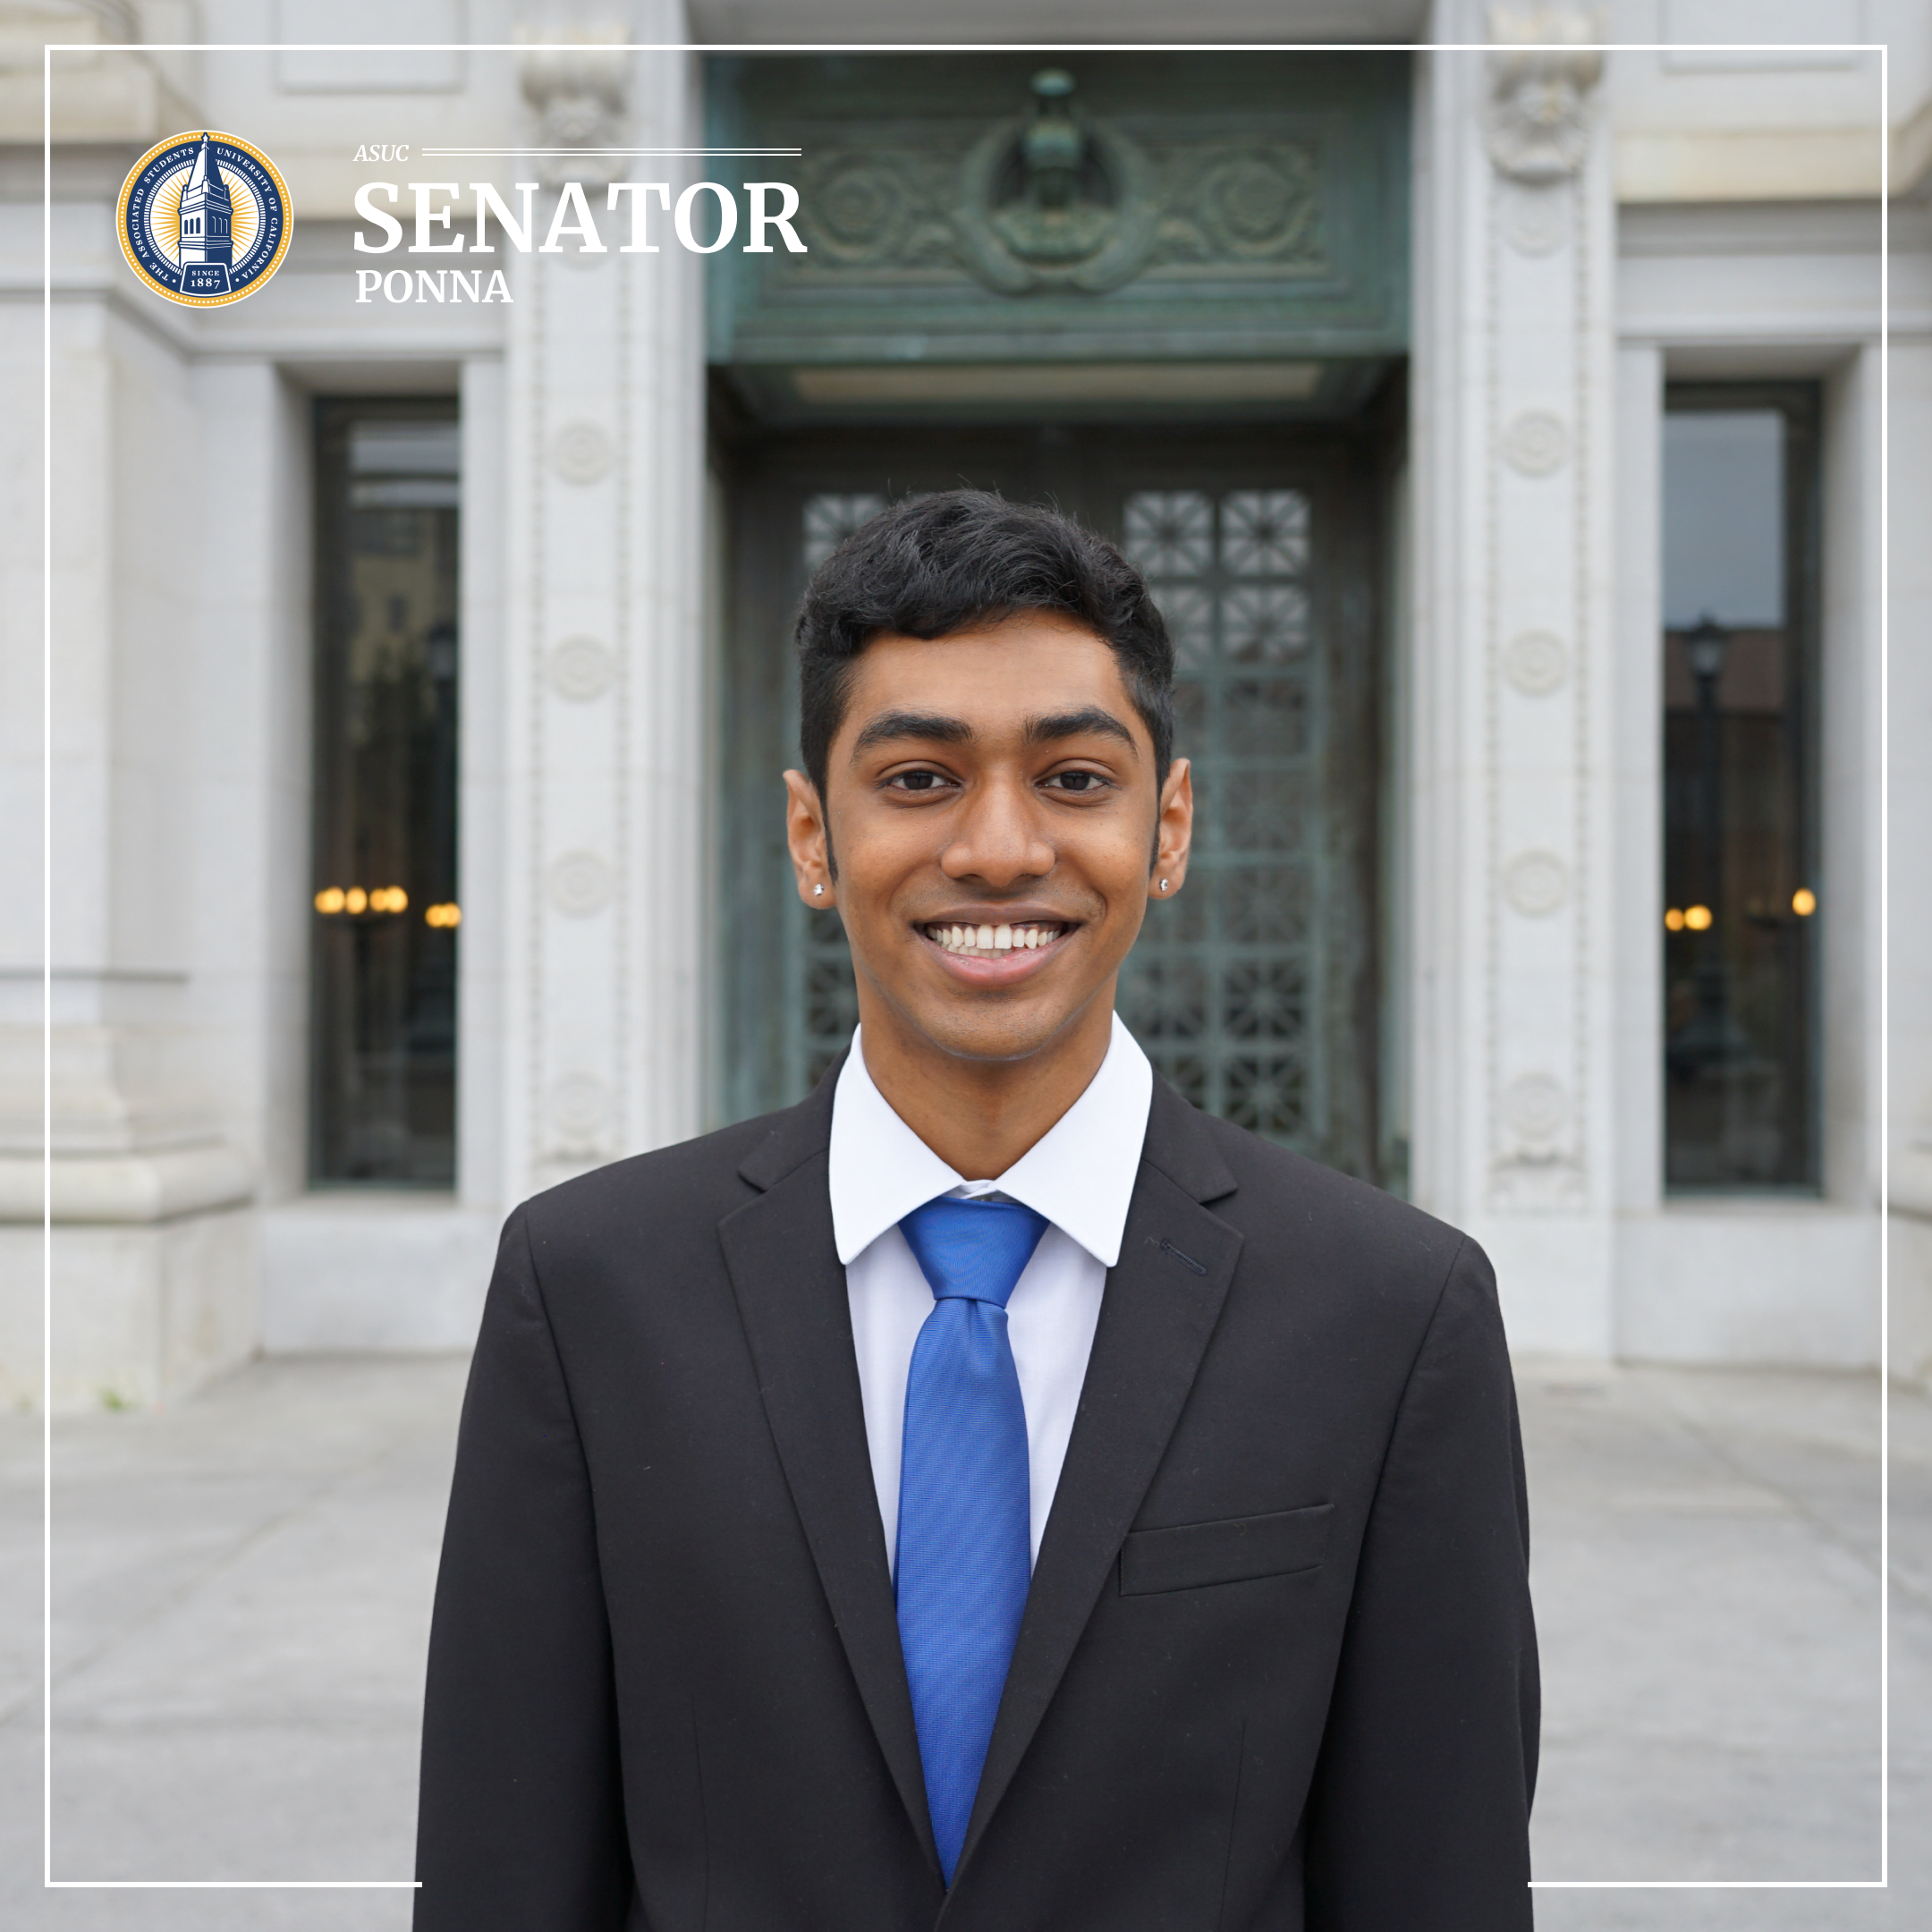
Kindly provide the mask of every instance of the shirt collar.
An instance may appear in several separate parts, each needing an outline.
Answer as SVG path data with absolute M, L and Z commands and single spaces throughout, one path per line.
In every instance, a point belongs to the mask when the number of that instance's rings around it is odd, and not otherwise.
M 1050 1131 L 995 1182 L 1001 1192 L 1035 1209 L 1109 1268 L 1116 1265 L 1152 1101 L 1152 1069 L 1145 1055 L 1116 1013 L 1107 1054 L 1089 1086 Z M 827 1178 L 840 1263 L 848 1263 L 913 1209 L 964 1184 L 961 1177 L 907 1126 L 876 1087 L 865 1065 L 860 1032 L 857 1030 L 835 1090 Z

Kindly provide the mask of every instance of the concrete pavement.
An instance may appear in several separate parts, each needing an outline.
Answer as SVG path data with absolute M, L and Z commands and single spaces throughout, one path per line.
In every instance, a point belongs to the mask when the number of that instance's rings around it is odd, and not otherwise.
M 99 1413 L 55 1425 L 55 1874 L 93 1879 L 407 1877 L 422 1651 L 463 1365 L 453 1360 L 279 1358 L 258 1363 L 169 1413 Z M 1546 1695 L 1544 1766 L 1534 1831 L 1539 1878 L 1834 1878 L 1877 1876 L 1879 1649 L 1877 1385 L 1870 1377 L 1724 1371 L 1614 1370 L 1525 1364 L 1519 1368 L 1531 1479 Z M 0 1417 L 0 1923 L 43 1932 L 399 1931 L 408 1921 L 407 1893 L 39 1890 L 39 1423 Z M 1932 1919 L 1932 1411 L 1922 1394 L 1894 1394 L 1893 1889 L 1889 1892 L 1542 1892 L 1538 1923 L 1554 1932 L 1694 1928 L 1898 1932 Z
M 1545 1751 L 1533 1831 L 1538 1879 L 1813 1880 L 1877 1877 L 1879 1868 L 1879 1576 L 1878 1389 L 1876 1378 L 1804 1374 L 1634 1370 L 1597 1373 L 1519 1367 L 1532 1491 L 1533 1574 L 1544 1662 Z M 1923 1394 L 1893 1392 L 1892 1886 L 1887 1892 L 1650 1890 L 1539 1892 L 1538 1920 L 1546 1932 L 1915 1928 L 1932 1923 L 1932 1413 Z
M 406 1879 L 411 1875 L 416 1737 L 425 1637 L 464 1363 L 455 1360 L 282 1358 L 258 1363 L 168 1414 L 105 1413 L 55 1424 L 55 1862 L 56 1877 L 129 1879 L 232 1877 Z M 38 1423 L 23 1417 L 7 1421 L 5 1679 L 0 1764 L 5 1800 L 0 1924 L 47 1928 L 402 1928 L 410 1919 L 408 1892 L 39 1892 Z

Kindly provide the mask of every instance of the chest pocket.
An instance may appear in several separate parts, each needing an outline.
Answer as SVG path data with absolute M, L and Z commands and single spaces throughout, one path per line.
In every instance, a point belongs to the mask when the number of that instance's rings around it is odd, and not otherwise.
M 1293 1510 L 1130 1532 L 1123 1542 L 1119 1566 L 1119 1589 L 1122 1595 L 1152 1594 L 1265 1578 L 1319 1567 L 1325 1554 L 1334 1506 L 1326 1503 Z

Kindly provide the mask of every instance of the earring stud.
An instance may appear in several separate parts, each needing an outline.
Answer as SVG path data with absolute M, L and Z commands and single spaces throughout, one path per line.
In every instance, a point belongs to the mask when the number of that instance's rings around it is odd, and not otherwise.
M 1165 894 L 1169 888 L 1169 881 L 1165 878 L 1162 878 L 1159 883 L 1159 889 Z
M 822 896 L 824 892 L 824 886 L 822 883 L 813 885 L 813 896 L 818 897 Z

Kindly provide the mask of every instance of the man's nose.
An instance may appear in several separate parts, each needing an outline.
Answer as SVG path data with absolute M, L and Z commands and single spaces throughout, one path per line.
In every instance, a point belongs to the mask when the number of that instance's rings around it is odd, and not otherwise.
M 1057 858 L 1054 845 L 1043 835 L 1038 807 L 1029 784 L 1022 781 L 994 779 L 975 787 L 955 827 L 955 836 L 941 856 L 941 868 L 949 877 L 959 880 L 975 878 L 996 889 L 1005 888 L 1023 878 L 1042 877 L 1052 870 Z

